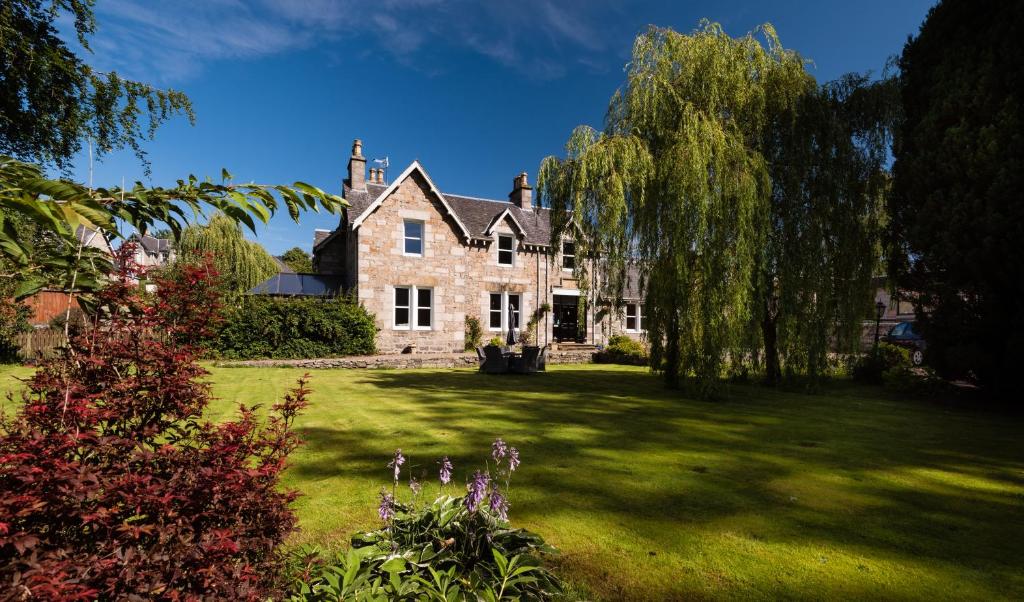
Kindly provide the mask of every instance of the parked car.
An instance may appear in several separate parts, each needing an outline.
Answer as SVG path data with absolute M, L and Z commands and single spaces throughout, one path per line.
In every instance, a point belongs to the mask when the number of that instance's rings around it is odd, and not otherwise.
M 882 337 L 882 340 L 888 343 L 902 347 L 907 348 L 910 352 L 912 363 L 916 366 L 923 364 L 924 352 L 927 346 L 925 341 L 914 329 L 914 323 L 909 322 L 902 322 L 893 327 L 887 334 Z

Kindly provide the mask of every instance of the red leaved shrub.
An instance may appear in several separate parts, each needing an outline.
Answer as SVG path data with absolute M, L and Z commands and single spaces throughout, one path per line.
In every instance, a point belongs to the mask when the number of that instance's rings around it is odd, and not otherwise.
M 14 418 L 0 417 L 0 599 L 86 600 L 122 598 L 152 600 L 230 599 L 255 600 L 276 594 L 283 558 L 277 549 L 296 524 L 289 505 L 297 493 L 279 490 L 279 479 L 289 453 L 300 443 L 292 425 L 308 394 L 305 379 L 261 422 L 252 408 L 241 406 L 236 421 L 212 425 L 200 419 L 209 399 L 209 386 L 200 379 L 207 373 L 195 361 L 200 343 L 208 337 L 218 314 L 214 275 L 208 268 L 184 268 L 170 278 L 158 279 L 156 295 L 145 295 L 131 282 L 130 248 L 117 256 L 118 276 L 100 293 L 98 314 L 91 327 L 76 335 L 64 356 L 44 363 L 28 383 L 21 409 Z

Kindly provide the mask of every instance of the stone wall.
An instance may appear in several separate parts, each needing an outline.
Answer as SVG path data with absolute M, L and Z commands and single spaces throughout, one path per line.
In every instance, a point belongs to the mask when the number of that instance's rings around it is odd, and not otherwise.
M 520 294 L 520 327 L 524 326 L 539 304 L 550 303 L 551 286 L 575 287 L 575 282 L 568 283 L 559 269 L 548 264 L 548 255 L 543 251 L 518 245 L 513 266 L 498 266 L 496 241 L 469 244 L 455 221 L 418 172 L 414 172 L 357 229 L 357 282 L 359 301 L 376 316 L 379 330 L 377 344 L 382 353 L 399 353 L 413 346 L 418 353 L 454 352 L 463 349 L 465 316 L 470 315 L 480 319 L 485 340 L 502 333 L 501 329 L 489 329 L 490 293 Z M 396 328 L 394 318 L 394 291 L 396 286 L 413 286 L 432 289 L 432 323 L 430 328 Z M 416 220 L 424 223 L 424 245 L 422 257 L 404 255 L 404 220 Z M 551 340 L 551 319 L 541 321 L 540 344 Z M 496 225 L 495 233 L 517 235 L 515 226 L 509 221 Z M 558 270 L 558 278 L 551 277 Z
M 341 358 L 304 359 L 296 360 L 269 360 L 223 361 L 215 365 L 222 367 L 291 367 L 311 369 L 400 369 L 423 368 L 457 368 L 478 367 L 478 360 L 475 354 L 451 353 L 419 354 L 408 354 L 365 356 L 356 356 Z M 558 352 L 548 351 L 547 364 L 578 364 L 593 363 L 593 353 L 588 351 L 562 351 Z
M 506 331 L 489 327 L 490 293 L 520 294 L 520 328 L 524 327 L 541 304 L 553 304 L 553 294 L 572 295 L 579 289 L 571 271 L 561 269 L 561 249 L 555 249 L 555 261 L 551 262 L 548 248 L 517 245 L 514 266 L 498 266 L 496 237 L 488 242 L 469 241 L 420 173 L 416 170 L 353 232 L 348 228 L 357 215 L 346 215 L 341 221 L 339 234 L 317 252 L 317 272 L 344 275 L 346 289 L 357 288 L 359 301 L 376 317 L 378 330 L 377 346 L 381 353 L 392 354 L 413 348 L 419 353 L 443 353 L 461 351 L 463 347 L 465 318 L 470 315 L 480 320 L 485 341 Z M 394 323 L 394 290 L 397 285 L 432 289 L 433 305 L 432 325 L 429 329 L 409 328 L 396 329 Z M 615 333 L 642 340 L 643 333 L 625 331 L 625 315 L 592 306 L 587 310 L 585 343 L 603 344 Z M 405 256 L 403 226 L 407 218 L 424 223 L 424 254 L 420 257 Z M 535 342 L 542 345 L 553 342 L 553 320 L 550 313 L 541 319 L 535 332 Z M 518 227 L 508 218 L 496 226 L 494 234 L 518 234 Z

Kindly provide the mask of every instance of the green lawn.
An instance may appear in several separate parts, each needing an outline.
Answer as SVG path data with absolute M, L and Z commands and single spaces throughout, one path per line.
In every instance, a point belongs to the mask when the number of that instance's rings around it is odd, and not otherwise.
M 755 598 L 868 598 L 971 599 L 1024 598 L 1024 423 L 1019 419 L 889 399 L 878 391 L 838 385 L 822 396 L 774 392 L 755 387 L 733 387 L 726 402 L 698 402 L 664 390 L 659 380 L 638 367 L 563 366 L 533 377 L 490 377 L 470 371 L 315 371 L 312 404 L 299 423 L 308 444 L 294 456 L 286 483 L 305 493 L 297 505 L 303 531 L 296 539 L 338 545 L 354 530 L 375 525 L 376 492 L 388 480 L 387 460 L 400 446 L 415 468 L 433 474 L 436 458 L 451 454 L 460 478 L 482 464 L 493 438 L 499 435 L 521 450 L 523 464 L 512 485 L 513 524 L 539 531 L 564 552 L 558 563 L 563 576 L 600 599 Z M 271 404 L 302 372 L 288 369 L 214 368 L 215 418 L 227 416 L 236 402 Z M 14 386 L 7 369 L 4 389 Z

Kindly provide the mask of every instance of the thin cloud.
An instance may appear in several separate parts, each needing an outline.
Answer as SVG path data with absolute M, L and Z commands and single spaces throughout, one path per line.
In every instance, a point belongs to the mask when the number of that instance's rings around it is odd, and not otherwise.
M 579 1 L 566 5 L 547 0 L 524 0 L 514 3 L 461 0 L 384 0 L 370 5 L 352 0 L 303 0 L 248 2 L 237 0 L 205 0 L 201 3 L 179 0 L 152 3 L 147 0 L 109 0 L 97 5 L 99 30 L 92 43 L 98 68 L 116 69 L 130 77 L 165 83 L 187 80 L 220 61 L 254 59 L 312 47 L 330 48 L 335 42 L 362 44 L 364 53 L 387 52 L 400 63 L 422 71 L 436 72 L 438 52 L 471 51 L 533 78 L 548 79 L 561 77 L 568 68 L 601 64 L 608 57 L 607 34 L 600 25 L 601 17 L 614 10 L 613 5 Z

